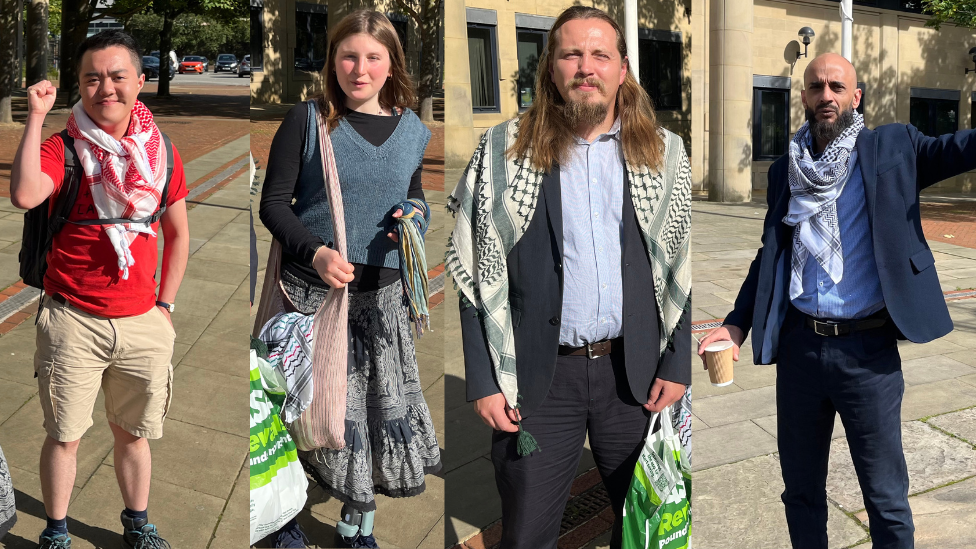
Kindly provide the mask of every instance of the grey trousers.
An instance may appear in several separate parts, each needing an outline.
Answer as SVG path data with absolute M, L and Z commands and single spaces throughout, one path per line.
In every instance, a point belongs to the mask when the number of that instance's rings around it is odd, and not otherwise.
M 627 385 L 622 353 L 591 360 L 584 356 L 559 356 L 549 393 L 539 409 L 523 420 L 523 427 L 536 438 L 542 450 L 520 458 L 516 450 L 516 434 L 497 431 L 493 432 L 492 453 L 496 483 L 502 502 L 503 519 L 502 549 L 524 548 L 533 549 L 556 548 L 562 517 L 588 433 L 594 459 L 610 498 L 615 518 L 610 548 L 619 548 L 621 541 L 621 516 L 624 500 L 647 432 L 649 414 L 633 398 Z

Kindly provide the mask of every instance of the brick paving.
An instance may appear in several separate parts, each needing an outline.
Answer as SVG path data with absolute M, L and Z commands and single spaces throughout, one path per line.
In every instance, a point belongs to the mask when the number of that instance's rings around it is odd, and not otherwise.
M 927 202 L 921 205 L 922 225 L 926 239 L 971 248 L 976 248 L 976 201 L 958 202 L 947 202 Z

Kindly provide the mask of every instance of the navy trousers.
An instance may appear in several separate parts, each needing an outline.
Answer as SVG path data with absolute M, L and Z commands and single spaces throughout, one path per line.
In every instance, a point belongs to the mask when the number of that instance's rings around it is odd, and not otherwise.
M 908 497 L 909 479 L 902 445 L 900 416 L 904 385 L 895 327 L 890 321 L 886 326 L 841 336 L 822 337 L 806 326 L 803 314 L 791 306 L 781 331 L 777 372 L 778 443 L 782 473 L 786 488 L 782 496 L 793 549 L 827 549 L 827 519 L 826 482 L 831 435 L 836 411 L 842 420 L 870 524 L 870 532 L 874 549 L 912 549 L 914 528 Z
M 588 434 L 593 456 L 610 498 L 615 518 L 609 547 L 619 549 L 621 542 L 621 517 L 623 505 L 648 426 L 649 414 L 631 396 L 623 366 L 623 352 L 610 355 L 591 360 L 584 356 L 560 356 L 547 397 L 535 412 L 523 420 L 523 426 L 539 443 L 541 451 L 520 458 L 516 450 L 516 434 L 494 431 L 492 443 L 492 454 L 496 483 L 502 501 L 503 523 L 501 549 L 556 549 L 562 517 Z

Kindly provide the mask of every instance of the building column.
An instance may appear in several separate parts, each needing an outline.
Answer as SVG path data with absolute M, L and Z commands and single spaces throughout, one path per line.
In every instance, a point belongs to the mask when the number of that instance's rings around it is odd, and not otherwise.
M 444 81 L 445 103 L 445 169 L 463 169 L 467 165 L 476 146 L 470 83 L 470 71 L 468 55 L 466 10 L 463 2 L 445 2 L 444 11 Z M 455 182 L 445 180 L 445 191 L 453 190 Z
M 628 55 L 628 63 L 632 73 L 636 80 L 640 83 L 639 67 L 638 22 L 638 13 L 637 0 L 624 0 L 625 8 L 624 31 Z
M 28 86 L 47 79 L 48 61 L 48 0 L 30 0 L 27 15 L 28 31 L 27 54 L 28 63 L 27 72 L 27 82 Z
M 746 202 L 751 200 L 752 180 L 752 143 L 751 126 L 753 85 L 752 62 L 753 0 L 710 0 L 709 27 L 709 200 L 723 202 Z

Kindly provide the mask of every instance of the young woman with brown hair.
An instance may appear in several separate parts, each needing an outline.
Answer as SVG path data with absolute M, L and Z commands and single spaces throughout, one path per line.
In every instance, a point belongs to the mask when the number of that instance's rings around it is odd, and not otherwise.
M 372 534 L 375 492 L 394 497 L 414 496 L 425 490 L 424 475 L 441 469 L 440 452 L 420 382 L 401 275 L 395 226 L 408 198 L 422 201 L 421 165 L 430 132 L 409 108 L 415 98 L 398 35 L 389 20 L 377 11 L 355 10 L 334 27 L 324 71 L 325 93 L 295 106 L 284 119 L 272 143 L 260 211 L 261 220 L 282 247 L 279 282 L 290 311 L 308 315 L 316 313 L 330 289 L 348 286 L 348 359 L 344 448 L 338 449 L 319 448 L 301 454 L 307 470 L 331 495 L 344 503 L 335 541 L 338 547 L 377 547 Z M 346 259 L 337 251 L 333 222 L 324 181 L 319 139 L 319 116 L 324 118 L 340 184 L 345 223 Z

